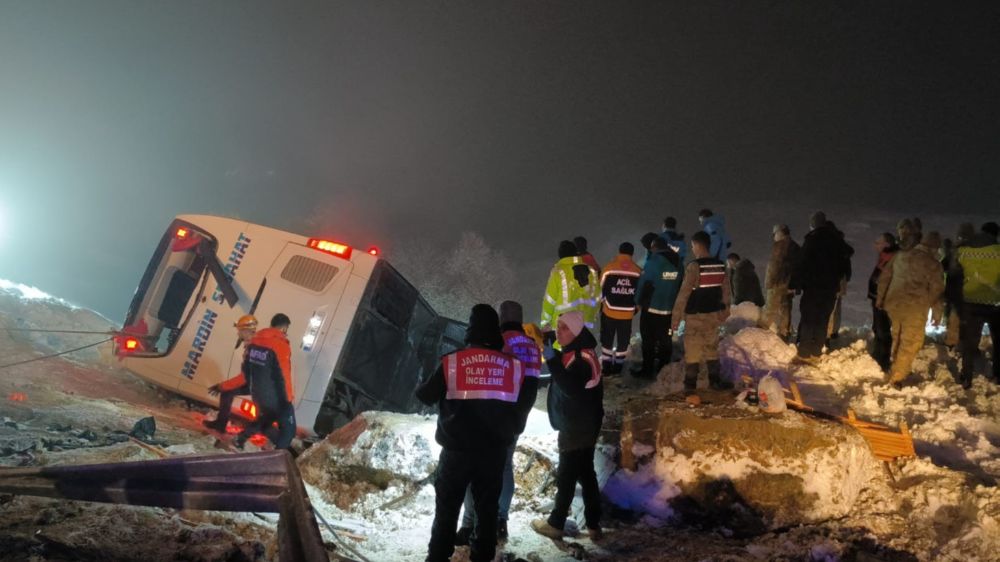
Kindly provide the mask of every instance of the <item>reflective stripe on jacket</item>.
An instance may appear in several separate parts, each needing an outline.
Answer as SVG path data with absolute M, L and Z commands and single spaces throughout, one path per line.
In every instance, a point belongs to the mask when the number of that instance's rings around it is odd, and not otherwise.
M 541 324 L 543 329 L 554 328 L 558 317 L 568 311 L 579 310 L 583 315 L 586 326 L 592 329 L 596 317 L 599 288 L 596 273 L 590 266 L 586 265 L 580 257 L 567 257 L 559 260 L 552 269 L 548 280 L 542 305 Z

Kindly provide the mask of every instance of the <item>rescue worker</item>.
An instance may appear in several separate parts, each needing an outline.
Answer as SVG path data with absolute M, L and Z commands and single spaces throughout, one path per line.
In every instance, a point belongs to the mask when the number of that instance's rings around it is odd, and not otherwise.
M 556 477 L 557 490 L 554 507 L 548 518 L 532 520 L 531 526 L 538 533 L 553 539 L 561 539 L 578 482 L 582 486 L 585 522 L 591 540 L 597 541 L 604 537 L 600 526 L 601 512 L 601 496 L 594 466 L 595 448 L 603 420 L 603 385 L 600 368 L 594 349 L 597 342 L 585 326 L 583 316 L 577 311 L 571 311 L 559 317 L 556 337 L 562 348 L 560 352 L 547 345 L 542 352 L 552 376 L 552 384 L 549 389 L 547 407 L 550 423 L 558 432 L 559 459 Z
M 523 384 L 518 401 L 519 409 L 519 427 L 513 443 L 507 447 L 497 519 L 497 541 L 507 540 L 509 534 L 507 524 L 514 491 L 513 457 L 518 436 L 524 431 L 526 421 L 537 396 L 541 364 L 540 348 L 537 342 L 527 334 L 523 326 L 523 310 L 521 304 L 514 301 L 505 301 L 500 304 L 500 328 L 504 342 L 503 352 L 521 361 L 524 374 Z M 475 526 L 474 497 L 470 486 L 466 490 L 462 524 L 456 535 L 455 546 L 469 545 Z
M 600 292 L 596 271 L 585 263 L 577 254 L 577 246 L 572 242 L 565 240 L 560 243 L 558 250 L 559 259 L 550 272 L 542 305 L 540 327 L 547 332 L 554 330 L 554 322 L 559 315 L 571 310 L 579 310 L 583 315 L 588 328 L 593 328 L 597 312 L 597 302 Z
M 577 250 L 577 254 L 583 261 L 586 264 L 595 270 L 595 276 L 600 279 L 601 269 L 596 259 L 588 250 L 588 242 L 586 238 L 582 236 L 576 236 L 573 241 Z
M 958 248 L 956 274 L 962 277 L 962 302 L 960 311 L 961 383 L 966 390 L 971 387 L 974 364 L 980 355 L 979 345 L 984 324 L 988 325 L 993 345 L 992 376 L 994 383 L 1000 383 L 1000 363 L 996 358 L 1000 328 L 1000 245 L 997 241 L 996 223 L 986 223 L 978 235 L 972 237 L 968 244 Z
M 619 247 L 618 255 L 604 267 L 601 277 L 601 293 L 602 307 L 600 332 L 601 342 L 601 356 L 602 370 L 604 375 L 621 374 L 630 341 L 633 317 L 636 310 L 636 294 L 641 268 L 633 261 L 634 247 L 630 242 L 624 242 Z
M 879 276 L 876 308 L 885 310 L 891 320 L 892 356 L 889 383 L 899 388 L 910 373 L 912 363 L 924 342 L 928 310 L 932 308 L 935 325 L 939 322 L 942 309 L 944 288 L 944 272 L 937 255 L 940 245 L 940 236 L 935 232 L 929 232 L 920 243 L 910 250 L 897 252 L 888 262 Z
M 678 254 L 681 264 L 686 263 L 687 253 L 687 245 L 684 238 L 684 234 L 677 231 L 677 222 L 675 217 L 669 216 L 664 219 L 662 226 L 660 237 L 666 241 L 672 251 Z
M 847 276 L 850 266 L 850 254 L 852 250 L 833 227 L 829 226 L 824 212 L 818 211 L 810 217 L 810 232 L 805 236 L 800 255 L 792 280 L 792 288 L 801 292 L 800 308 L 799 341 L 796 361 L 809 364 L 816 364 L 827 338 L 830 315 L 833 311 L 841 285 L 841 281 Z
M 646 262 L 650 257 L 652 253 L 652 241 L 658 237 L 654 232 L 648 232 L 640 238 L 640 242 L 642 246 L 646 251 L 646 253 L 644 257 L 642 266 L 644 267 Z
M 640 332 L 642 340 L 642 364 L 641 369 L 632 373 L 642 377 L 653 377 L 671 360 L 673 351 L 671 325 L 671 316 L 683 278 L 683 268 L 677 254 L 671 250 L 664 239 L 658 237 L 651 242 L 653 252 L 646 264 L 638 281 L 638 290 L 637 301 L 640 305 Z
M 957 245 L 950 239 L 945 238 L 942 245 L 942 265 L 945 271 L 945 306 L 943 316 L 946 328 L 944 343 L 949 350 L 953 349 L 959 344 L 959 316 L 958 312 L 961 300 L 961 277 L 950 275 L 956 258 L 956 251 Z
M 211 386 L 207 389 L 209 394 L 213 396 L 219 396 L 219 412 L 214 421 L 203 420 L 202 424 L 207 428 L 221 433 L 225 433 L 231 414 L 232 402 L 236 396 L 250 393 L 244 373 L 240 372 L 237 376 Z M 243 345 L 245 354 L 248 345 L 256 332 L 258 324 L 257 319 L 252 315 L 242 315 L 234 325 L 237 330 L 239 345 Z
M 868 297 L 871 302 L 872 310 L 872 324 L 873 338 L 871 356 L 881 368 L 883 372 L 888 373 L 891 365 L 893 341 L 892 334 L 892 323 L 887 312 L 876 305 L 878 301 L 878 285 L 880 276 L 898 250 L 894 235 L 886 231 L 877 237 L 874 243 L 874 248 L 877 255 L 877 261 L 868 282 Z
M 725 228 L 725 223 L 723 217 L 714 215 L 712 211 L 706 208 L 699 211 L 699 222 L 703 231 L 710 235 L 711 241 L 709 252 L 709 256 L 721 261 L 728 252 L 732 244 Z
M 476 527 L 471 540 L 471 562 L 485 562 L 494 559 L 496 549 L 498 500 L 501 493 L 506 455 L 522 426 L 523 398 L 524 370 L 520 361 L 503 353 L 504 343 L 496 311 L 488 304 L 477 304 L 472 308 L 465 339 L 467 348 L 445 355 L 436 371 L 418 385 L 415 396 L 426 405 L 438 404 L 439 412 L 435 440 L 442 446 L 435 481 L 436 506 L 426 562 L 447 562 L 454 553 L 456 528 L 466 489 L 471 485 L 476 515 Z
M 791 325 L 792 307 L 794 292 L 790 288 L 791 279 L 800 248 L 798 244 L 791 238 L 788 226 L 783 224 L 773 226 L 772 232 L 774 241 L 769 262 L 766 270 L 765 279 L 766 297 L 764 315 L 764 326 L 774 330 L 783 340 L 788 341 L 791 334 Z
M 673 308 L 672 329 L 677 331 L 680 321 L 685 320 L 684 349 L 685 372 L 684 377 L 684 389 L 686 394 L 694 394 L 701 362 L 705 360 L 711 388 L 719 390 L 732 388 L 732 383 L 721 378 L 721 367 L 719 362 L 718 341 L 720 324 L 728 317 L 730 298 L 730 287 L 724 263 L 710 254 L 711 239 L 708 233 L 700 231 L 692 235 L 691 244 L 693 259 L 685 268 L 681 287 Z
M 272 441 L 276 449 L 288 449 L 295 435 L 296 427 L 294 407 L 294 394 L 292 386 L 291 351 L 287 336 L 291 321 L 287 315 L 279 313 L 272 317 L 270 327 L 258 331 L 250 341 L 244 355 L 243 370 L 257 413 L 256 418 L 233 440 L 236 448 L 242 448 L 246 440 L 254 434 L 263 433 Z M 276 421 L 278 427 L 276 436 L 270 429 Z
M 731 296 L 733 304 L 739 304 L 743 302 L 751 302 L 759 307 L 764 307 L 764 298 L 759 278 L 755 271 L 755 267 L 749 259 L 741 258 L 737 253 L 729 253 L 726 262 L 731 288 Z

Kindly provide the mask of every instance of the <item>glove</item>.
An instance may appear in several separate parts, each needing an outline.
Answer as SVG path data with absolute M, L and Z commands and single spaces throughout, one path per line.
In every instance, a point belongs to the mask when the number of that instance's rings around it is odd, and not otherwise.
M 542 350 L 542 355 L 545 360 L 548 361 L 555 358 L 557 354 L 556 350 L 553 348 L 552 343 L 547 340 Z
M 216 384 L 211 386 L 207 388 L 209 395 L 213 396 L 217 396 L 221 394 L 220 384 Z

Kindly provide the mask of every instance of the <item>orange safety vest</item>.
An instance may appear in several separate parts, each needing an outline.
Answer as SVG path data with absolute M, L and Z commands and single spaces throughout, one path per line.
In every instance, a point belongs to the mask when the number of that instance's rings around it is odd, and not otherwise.
M 477 348 L 469 348 L 446 355 L 442 362 L 446 383 L 446 398 L 450 400 L 499 400 L 516 404 L 524 378 L 524 371 L 520 361 L 499 351 Z

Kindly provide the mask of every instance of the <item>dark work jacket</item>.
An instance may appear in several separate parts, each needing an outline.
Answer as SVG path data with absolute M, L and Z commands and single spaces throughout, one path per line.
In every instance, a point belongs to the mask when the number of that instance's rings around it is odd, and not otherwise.
M 253 402 L 259 410 L 278 414 L 290 403 L 286 385 L 286 376 L 282 369 L 283 357 L 291 356 L 287 339 L 279 330 L 267 329 L 258 333 L 247 346 L 244 356 L 242 371 L 249 387 Z
M 868 292 L 867 297 L 873 304 L 877 300 L 878 292 L 878 280 L 885 267 L 898 250 L 898 247 L 893 246 L 879 253 L 878 260 L 874 269 L 868 280 Z
M 792 289 L 835 293 L 840 290 L 841 279 L 849 279 L 851 271 L 850 260 L 853 250 L 843 239 L 838 231 L 827 224 L 811 231 L 806 235 L 799 254 L 799 259 L 792 280 Z
M 450 400 L 446 398 L 447 388 L 443 367 L 440 363 L 435 372 L 418 386 L 415 393 L 417 398 L 426 405 L 438 404 L 439 410 L 436 440 L 445 449 L 460 451 L 494 448 L 505 448 L 514 443 L 522 428 L 521 415 L 525 408 L 522 400 L 526 401 L 528 397 L 523 384 L 518 401 L 514 403 L 493 399 Z M 499 349 L 476 345 L 468 347 L 499 350 Z
M 764 306 L 764 298 L 759 278 L 751 261 L 744 258 L 737 262 L 730 272 L 731 292 L 731 302 L 735 305 L 748 301 L 760 307 Z
M 581 355 L 582 350 L 593 350 L 597 343 L 593 335 L 585 327 L 574 341 L 562 349 L 561 353 L 547 362 L 552 378 L 552 384 L 548 390 L 547 406 L 550 423 L 554 429 L 559 430 L 559 451 L 569 451 L 591 447 L 595 445 L 603 420 L 603 380 L 594 387 L 589 389 L 585 385 L 596 375 L 600 375 L 600 364 L 596 359 L 589 361 Z M 563 356 L 569 354 L 577 354 L 568 368 L 564 366 Z

